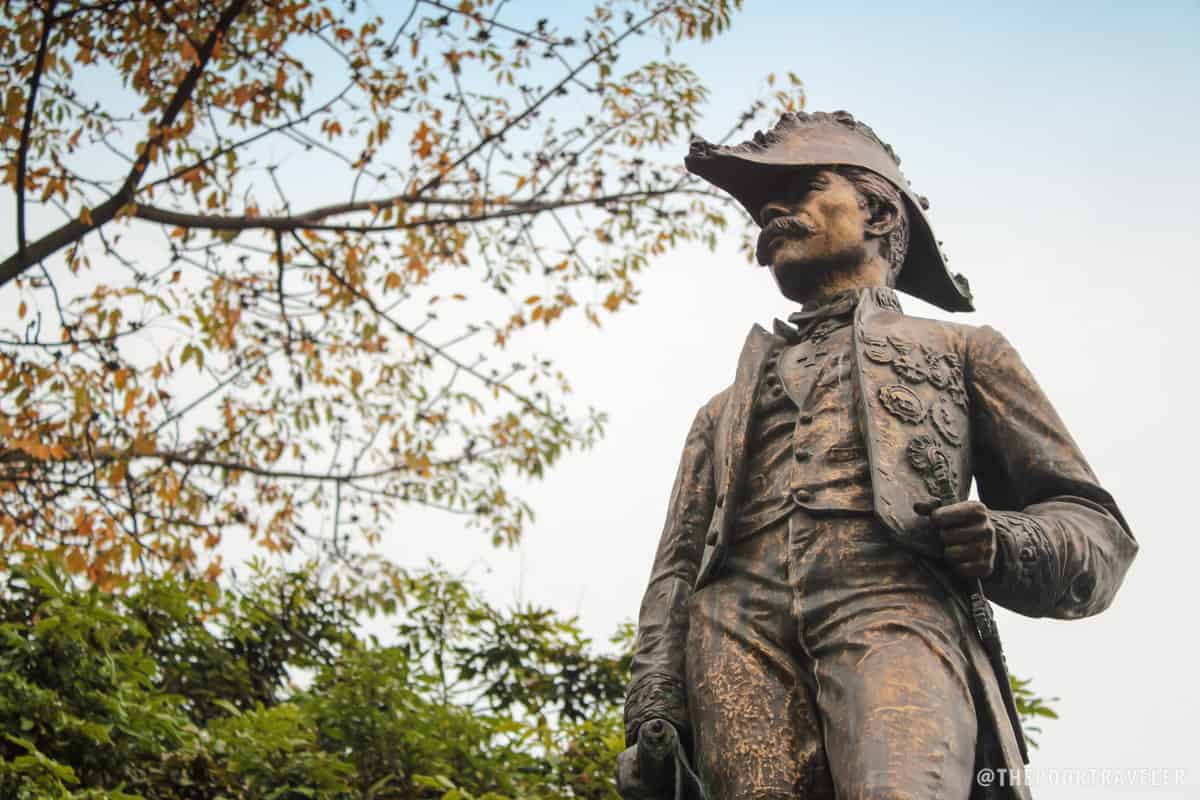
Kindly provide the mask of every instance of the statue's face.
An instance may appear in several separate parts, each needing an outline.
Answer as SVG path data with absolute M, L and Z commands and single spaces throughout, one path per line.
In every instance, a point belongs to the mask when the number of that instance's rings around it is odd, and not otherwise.
M 757 257 L 760 264 L 770 267 L 783 294 L 792 299 L 802 301 L 809 298 L 815 288 L 825 284 L 830 273 L 836 271 L 853 271 L 866 260 L 870 212 L 858 191 L 847 178 L 829 169 L 796 172 L 781 184 L 779 196 L 766 204 L 759 213 L 762 226 L 757 245 Z

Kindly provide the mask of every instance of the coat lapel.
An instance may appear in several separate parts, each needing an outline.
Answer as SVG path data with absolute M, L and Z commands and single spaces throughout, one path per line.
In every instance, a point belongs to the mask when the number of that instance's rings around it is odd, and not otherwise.
M 717 498 L 696 583 L 697 588 L 705 584 L 719 566 L 729 538 L 729 529 L 740 498 L 746 463 L 745 453 L 748 441 L 751 416 L 767 356 L 782 341 L 756 324 L 748 335 L 739 359 L 736 375 L 728 405 L 720 416 L 716 429 L 715 456 Z

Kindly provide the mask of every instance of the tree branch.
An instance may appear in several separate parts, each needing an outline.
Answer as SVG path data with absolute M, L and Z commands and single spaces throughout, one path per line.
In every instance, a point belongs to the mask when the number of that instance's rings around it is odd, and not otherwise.
M 17 277 L 32 265 L 41 261 L 63 247 L 81 238 L 93 227 L 98 227 L 112 220 L 120 210 L 132 201 L 139 182 L 153 154 L 159 147 L 168 129 L 189 101 L 220 40 L 250 0 L 231 0 L 197 54 L 197 59 L 179 85 L 150 136 L 142 145 L 141 152 L 121 188 L 107 200 L 91 211 L 91 226 L 75 218 L 0 263 L 0 287 Z
M 311 472 L 300 470 L 275 469 L 233 460 L 213 458 L 176 451 L 158 450 L 143 452 L 102 447 L 87 453 L 69 451 L 59 457 L 36 458 L 20 448 L 0 451 L 0 464 L 25 467 L 50 463 L 58 464 L 131 462 L 142 460 L 155 460 L 163 463 L 194 467 L 215 468 L 233 472 L 242 472 L 262 477 L 291 480 L 342 483 L 370 480 L 406 473 L 415 473 L 414 469 L 405 465 L 358 472 Z M 430 463 L 432 469 L 452 467 L 467 459 L 465 455 Z M 0 472 L 0 480 L 29 482 L 32 478 L 21 472 Z
M 514 389 L 504 381 L 499 381 L 481 373 L 474 367 L 465 363 L 393 318 L 375 302 L 373 298 L 349 284 L 334 268 L 310 249 L 299 236 L 293 233 L 293 238 L 338 284 L 366 305 L 376 317 L 387 322 L 401 334 L 418 343 L 456 368 L 474 377 L 490 388 L 502 391 L 517 401 L 527 410 L 557 426 L 564 426 L 564 421 L 556 417 L 550 411 L 540 408 L 530 399 Z
M 444 177 L 473 157 L 491 142 L 501 139 L 510 131 L 536 112 L 546 101 L 555 96 L 577 77 L 584 69 L 596 61 L 600 55 L 613 50 L 625 39 L 637 33 L 650 22 L 664 12 L 666 6 L 660 6 L 647 16 L 631 25 L 611 42 L 597 49 L 587 58 L 582 61 L 553 87 L 507 122 L 498 130 L 484 137 L 449 165 L 440 171 L 438 176 L 424 183 L 413 193 L 418 197 L 427 191 L 439 185 Z
M 418 219 L 394 224 L 376 225 L 332 224 L 320 221 L 331 216 L 382 208 L 394 202 L 407 200 L 424 204 L 426 200 L 398 197 L 328 206 L 293 215 L 275 216 L 225 216 L 187 213 L 153 206 L 139 205 L 132 215 L 137 218 L 176 227 L 219 231 L 267 230 L 281 232 L 304 230 L 343 232 L 383 232 L 446 225 L 469 224 L 534 214 L 552 210 L 589 205 L 601 206 L 616 203 L 648 200 L 672 194 L 695 194 L 715 197 L 717 193 L 702 189 L 688 190 L 673 188 L 662 190 L 649 190 L 579 198 L 560 198 L 542 202 L 526 201 L 489 204 L 505 206 L 495 211 Z M 446 205 L 469 205 L 470 201 L 446 201 Z
M 39 86 L 44 68 L 49 39 L 54 20 L 53 15 L 53 4 L 51 0 L 44 9 L 44 23 L 33 72 L 30 81 L 29 96 L 25 112 L 21 137 L 18 146 L 15 184 L 17 223 L 17 248 L 18 256 L 23 256 L 26 246 L 25 213 L 25 181 L 28 149 Z

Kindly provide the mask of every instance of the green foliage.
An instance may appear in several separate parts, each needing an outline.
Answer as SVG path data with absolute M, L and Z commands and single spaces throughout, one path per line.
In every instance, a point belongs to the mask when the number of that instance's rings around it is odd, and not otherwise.
M 78 586 L 51 556 L 36 556 L 13 568 L 0 592 L 0 761 L 0 798 L 94 800 L 239 800 L 278 799 L 471 800 L 507 798 L 615 800 L 613 761 L 624 745 L 620 706 L 627 681 L 633 629 L 626 625 L 609 643 L 615 654 L 596 654 L 573 620 L 533 606 L 502 610 L 482 601 L 462 582 L 434 569 L 356 582 L 348 593 L 310 569 L 288 572 L 259 570 L 247 585 L 220 594 L 209 581 L 142 577 L 125 596 Z M 1023 681 L 1013 680 L 1019 708 L 1026 723 L 1056 714 Z M 393 623 L 388 636 L 363 636 L 363 623 L 378 629 L 378 613 Z
M 248 586 L 219 595 L 206 583 L 143 578 L 128 595 L 116 596 L 72 585 L 60 563 L 33 559 L 13 570 L 0 593 L 0 731 L 0 798 L 189 798 L 376 798 L 616 798 L 611 779 L 613 760 L 623 745 L 619 709 L 627 672 L 626 658 L 594 655 L 574 621 L 534 607 L 501 611 L 477 599 L 463 583 L 435 570 L 391 575 L 389 591 L 340 595 L 313 571 L 258 573 Z M 396 609 L 400 621 L 386 642 L 362 634 L 355 621 L 362 612 Z
M 1021 679 L 1010 674 L 1009 678 L 1018 713 L 1022 722 L 1022 726 L 1026 740 L 1035 749 L 1038 745 L 1034 734 L 1040 734 L 1042 730 L 1039 723 L 1043 719 L 1057 719 L 1058 715 L 1048 703 L 1057 702 L 1059 698 L 1055 697 L 1047 700 L 1035 695 L 1030 685 L 1031 679 Z

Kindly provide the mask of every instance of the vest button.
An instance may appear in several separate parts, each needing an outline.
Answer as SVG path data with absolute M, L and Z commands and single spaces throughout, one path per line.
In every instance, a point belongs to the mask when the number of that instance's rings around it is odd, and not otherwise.
M 804 414 L 799 416 L 799 420 L 800 424 L 807 425 L 812 424 L 813 420 L 813 416 L 810 414 Z
M 791 494 L 791 498 L 795 504 L 800 504 L 810 502 L 813 498 L 813 493 L 806 489 L 794 489 Z
M 803 449 L 796 450 L 794 455 L 796 460 L 800 462 L 807 462 L 811 459 L 812 455 L 811 451 Z

